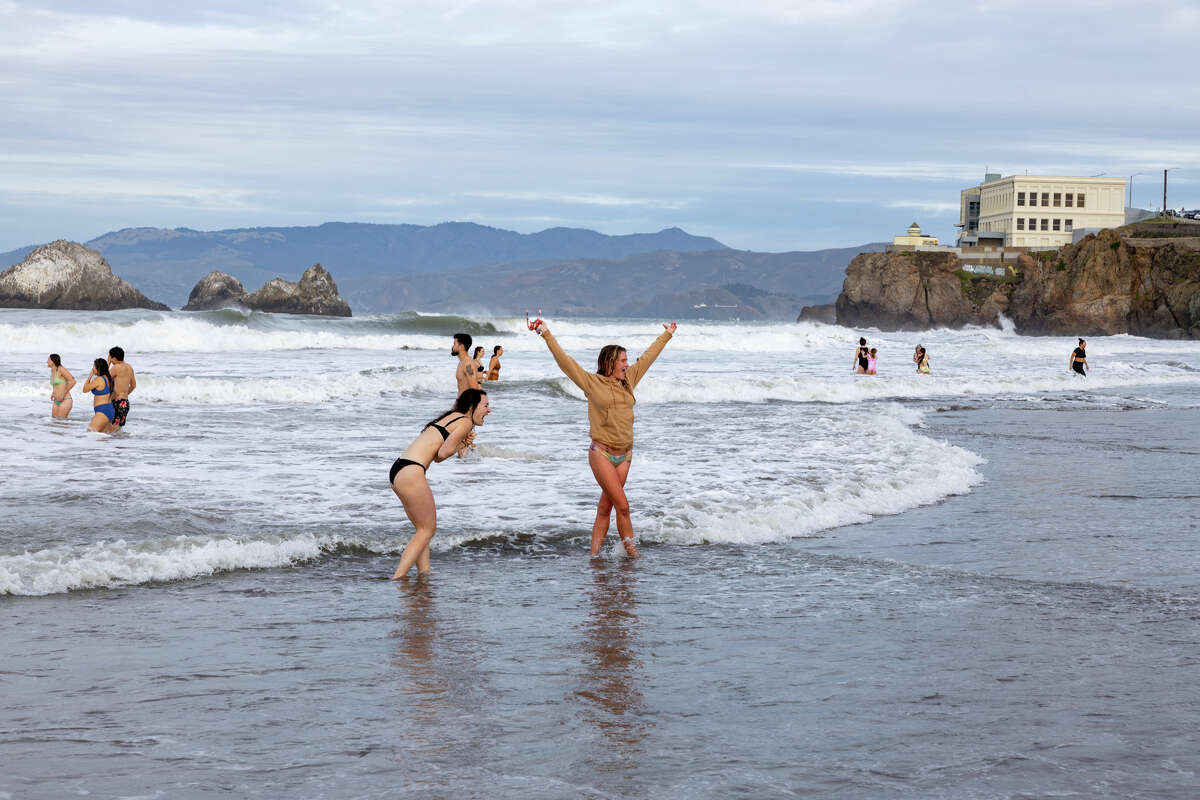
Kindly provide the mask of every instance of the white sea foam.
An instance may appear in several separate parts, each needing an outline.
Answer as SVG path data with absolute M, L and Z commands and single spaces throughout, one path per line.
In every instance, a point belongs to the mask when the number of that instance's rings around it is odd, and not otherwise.
M 337 537 L 302 534 L 292 537 L 242 541 L 225 538 L 202 539 L 181 537 L 150 543 L 127 543 L 122 540 L 96 542 L 83 548 L 53 548 L 0 557 L 0 594 L 41 595 L 84 589 L 184 579 L 238 569 L 278 567 L 311 560 L 341 543 Z
M 852 462 L 839 452 L 830 459 L 827 450 L 837 438 L 795 451 L 797 461 L 825 456 L 830 463 L 841 465 L 834 474 L 819 474 L 804 484 L 786 484 L 786 490 L 773 490 L 768 496 L 748 498 L 741 486 L 712 488 L 672 500 L 650 539 L 677 544 L 725 543 L 736 544 L 760 544 L 813 535 L 825 530 L 868 521 L 871 517 L 896 514 L 966 492 L 983 480 L 976 468 L 984 459 L 969 451 L 922 435 L 911 428 L 921 415 L 913 410 L 894 406 L 882 413 L 861 418 L 837 434 L 849 437 L 865 431 L 867 436 L 858 443 L 866 445 Z M 755 473 L 752 465 L 747 468 L 747 478 Z M 844 438 L 840 444 L 853 444 Z

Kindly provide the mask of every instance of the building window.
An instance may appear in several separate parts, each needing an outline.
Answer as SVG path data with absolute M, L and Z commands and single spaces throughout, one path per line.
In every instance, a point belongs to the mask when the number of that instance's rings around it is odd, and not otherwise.
M 1073 231 L 1073 219 L 1066 219 L 1064 222 L 1064 230 L 1068 232 Z
M 1085 196 L 1082 192 L 1077 195 L 1077 208 L 1085 208 Z
M 1054 193 L 1053 198 L 1053 207 L 1061 207 L 1061 193 Z
M 1041 195 L 1041 207 L 1049 207 L 1049 193 L 1043 192 Z
M 1017 221 L 1017 231 L 1025 231 L 1025 218 L 1017 218 L 1016 223 Z
M 1061 220 L 1059 218 L 1055 218 L 1052 222 L 1052 228 L 1055 232 L 1060 230 L 1060 224 Z
M 1073 207 L 1073 203 L 1074 193 L 1065 193 L 1065 207 L 1069 208 Z
M 1029 218 L 1028 227 L 1029 231 L 1033 231 L 1037 230 L 1037 218 Z
M 1041 226 L 1040 231 L 1048 231 L 1048 222 L 1049 222 L 1048 218 L 1043 218 L 1039 221 L 1041 222 Z
M 1025 206 L 1025 192 L 1017 192 L 1017 206 Z

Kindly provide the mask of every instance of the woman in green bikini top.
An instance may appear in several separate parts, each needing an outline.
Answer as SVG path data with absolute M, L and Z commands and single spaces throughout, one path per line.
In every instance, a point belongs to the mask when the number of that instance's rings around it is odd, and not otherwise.
M 50 382 L 52 389 L 52 406 L 51 410 L 53 418 L 67 418 L 73 406 L 73 401 L 70 391 L 76 385 L 76 381 L 70 372 L 61 365 L 61 357 L 57 354 L 50 354 L 47 360 L 47 365 L 50 369 Z

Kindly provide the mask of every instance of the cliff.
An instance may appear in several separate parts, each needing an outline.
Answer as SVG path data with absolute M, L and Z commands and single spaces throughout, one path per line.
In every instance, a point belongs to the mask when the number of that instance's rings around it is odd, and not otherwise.
M 185 311 L 195 311 L 236 306 L 267 312 L 351 317 L 351 307 L 339 296 L 337 286 L 329 272 L 319 263 L 306 270 L 298 283 L 287 281 L 277 277 L 268 281 L 256 292 L 246 293 L 239 279 L 222 272 L 212 272 L 200 280 L 191 291 Z
M 1015 280 L 975 277 L 960 270 L 958 256 L 953 253 L 902 251 L 904 252 L 860 254 L 853 259 L 847 269 L 842 292 L 835 303 L 837 324 L 853 327 L 875 327 L 885 330 L 903 330 L 995 324 L 997 314 L 1007 309 Z
M 32 250 L 21 262 L 0 273 L 0 307 L 90 310 L 112 310 L 130 308 L 144 308 L 156 310 L 170 310 L 166 305 L 151 300 L 115 274 L 100 253 L 73 242 L 59 240 Z
M 1004 277 L 979 276 L 960 270 L 958 257 L 954 253 L 904 252 L 858 255 L 851 261 L 836 306 L 838 324 L 856 327 L 870 326 L 888 330 L 994 325 L 1000 312 L 1012 319 L 1019 333 L 1060 335 L 1107 335 L 1123 333 L 1162 338 L 1200 338 L 1200 225 L 1176 222 L 1143 222 L 1086 236 L 1081 242 L 1052 251 L 1022 253 L 1017 262 L 1007 261 L 1017 272 Z

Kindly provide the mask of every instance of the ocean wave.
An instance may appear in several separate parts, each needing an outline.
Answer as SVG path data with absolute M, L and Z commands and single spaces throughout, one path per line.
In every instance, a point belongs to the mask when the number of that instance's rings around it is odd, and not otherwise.
M 636 389 L 638 404 L 689 403 L 759 403 L 778 402 L 846 404 L 859 402 L 983 397 L 1024 397 L 1069 392 L 1081 392 L 1150 385 L 1200 385 L 1200 379 L 1191 374 L 1155 373 L 1135 367 L 1112 367 L 1083 379 L 1067 373 L 1000 377 L 949 375 L 933 376 L 878 376 L 849 375 L 839 378 L 817 377 L 750 377 L 715 374 L 682 376 L 664 380 L 650 372 Z M 584 400 L 584 393 L 567 378 L 552 378 L 539 383 L 543 390 Z
M 247 540 L 224 538 L 177 537 L 169 540 L 149 543 L 128 543 L 123 540 L 97 542 L 82 548 L 52 548 L 30 553 L 0 557 L 0 594 L 21 595 L 46 595 L 76 590 L 180 580 L 239 569 L 280 567 L 313 560 L 343 543 L 337 536 L 301 534 L 296 536 Z
M 108 318 L 98 313 L 58 312 L 52 317 L 32 317 L 22 322 L 12 322 L 7 314 L 0 323 L 0 337 L 13 353 L 45 354 L 50 352 L 101 354 L 115 340 L 130 353 L 194 352 L 199 353 L 353 349 L 394 351 L 404 349 L 435 350 L 448 349 L 450 336 L 461 331 L 477 336 L 509 336 L 490 323 L 455 317 L 444 317 L 389 315 L 385 318 L 354 319 L 299 317 L 224 309 L 204 312 L 161 312 L 129 318 Z
M 643 538 L 670 544 L 759 544 L 780 542 L 899 513 L 965 493 L 984 479 L 976 469 L 985 459 L 965 449 L 917 433 L 921 412 L 893 405 L 884 412 L 856 421 L 856 429 L 870 431 L 871 452 L 856 459 L 833 458 L 839 477 L 825 484 L 788 486 L 788 490 L 751 503 L 731 487 L 715 487 L 674 501 L 659 519 L 657 528 Z

